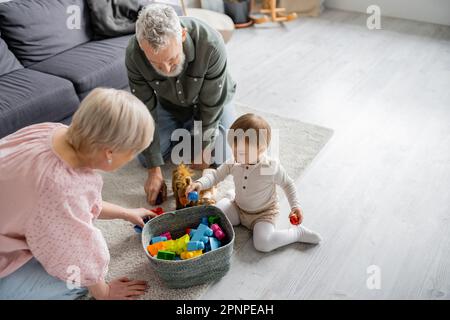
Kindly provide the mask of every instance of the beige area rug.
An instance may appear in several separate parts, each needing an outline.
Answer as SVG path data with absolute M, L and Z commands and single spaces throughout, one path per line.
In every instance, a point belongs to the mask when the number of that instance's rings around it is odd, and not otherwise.
M 150 287 L 143 299 L 196 299 L 207 289 L 209 284 L 183 289 L 168 289 L 151 269 L 141 245 L 140 234 L 135 233 L 133 227 L 130 223 L 118 220 L 109 221 L 101 220 L 96 222 L 96 226 L 102 231 L 110 250 L 111 259 L 109 269 L 108 280 L 123 276 L 135 279 L 142 279 L 149 282 Z M 271 124 L 272 130 L 278 129 L 280 141 L 279 155 L 282 164 L 293 179 L 297 179 L 316 156 L 332 135 L 332 130 L 314 125 L 261 112 L 252 109 L 239 104 L 236 106 L 238 115 L 249 112 L 257 113 L 262 116 Z M 127 207 L 143 207 L 152 208 L 146 203 L 145 193 L 143 188 L 146 177 L 146 170 L 135 160 L 118 171 L 113 173 L 102 173 L 104 179 L 103 200 Z M 175 202 L 171 193 L 171 183 L 170 179 L 173 165 L 166 165 L 163 169 L 169 191 L 169 199 L 162 206 L 165 211 L 175 210 Z M 248 240 L 251 236 L 251 232 L 242 227 L 237 227 L 234 251 L 238 251 Z M 219 185 L 215 200 L 220 200 L 228 189 L 233 188 L 232 180 L 228 179 Z

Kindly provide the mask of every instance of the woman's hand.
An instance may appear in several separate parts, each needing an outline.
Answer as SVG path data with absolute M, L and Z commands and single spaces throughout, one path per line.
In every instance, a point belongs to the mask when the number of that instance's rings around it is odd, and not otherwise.
M 143 228 L 145 224 L 143 219 L 148 217 L 152 218 L 158 215 L 157 214 L 147 209 L 143 208 L 137 208 L 135 209 L 126 209 L 124 218 L 125 220 L 130 222 L 135 225 L 137 225 Z
M 290 220 L 292 216 L 296 216 L 298 220 L 298 224 L 301 224 L 303 220 L 303 214 L 301 209 L 296 207 L 297 208 L 293 208 L 289 216 L 289 218 Z
M 89 291 L 94 298 L 98 300 L 134 300 L 143 295 L 148 287 L 147 282 L 145 281 L 134 280 L 130 280 L 126 277 L 122 277 L 114 280 L 109 283 L 102 282 L 93 286 L 89 287 Z
M 185 194 L 186 199 L 188 198 L 188 194 L 193 191 L 195 191 L 199 193 L 201 190 L 201 184 L 198 182 L 194 182 L 187 186 Z

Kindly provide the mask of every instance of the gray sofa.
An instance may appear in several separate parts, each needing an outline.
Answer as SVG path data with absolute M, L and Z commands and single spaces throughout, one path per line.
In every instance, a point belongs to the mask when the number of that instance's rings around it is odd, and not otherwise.
M 124 54 L 130 35 L 97 40 L 99 36 L 92 33 L 90 10 L 85 0 L 13 0 L 14 1 L 0 3 L 0 138 L 28 125 L 46 121 L 68 123 L 80 102 L 93 88 L 101 86 L 123 89 L 129 86 L 124 63 Z

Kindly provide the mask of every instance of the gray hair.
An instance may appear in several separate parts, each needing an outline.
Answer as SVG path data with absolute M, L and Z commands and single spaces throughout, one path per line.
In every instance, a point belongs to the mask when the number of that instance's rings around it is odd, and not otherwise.
M 176 37 L 181 41 L 181 35 L 182 31 L 180 21 L 174 9 L 170 6 L 162 4 L 152 4 L 145 7 L 140 11 L 136 24 L 136 35 L 137 41 L 141 44 L 145 39 L 156 52 L 162 48 L 167 46 L 171 38 Z

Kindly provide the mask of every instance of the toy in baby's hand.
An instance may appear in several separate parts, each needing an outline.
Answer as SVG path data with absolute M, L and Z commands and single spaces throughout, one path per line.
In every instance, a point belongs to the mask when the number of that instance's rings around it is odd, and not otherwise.
M 188 201 L 198 201 L 198 193 L 195 191 L 191 191 L 193 192 L 189 192 L 188 195 Z
M 293 225 L 299 225 L 300 223 L 299 219 L 297 215 L 294 214 L 290 216 L 290 223 Z
M 210 189 L 202 190 L 199 195 L 193 193 L 186 197 L 186 190 L 188 186 L 192 183 L 192 177 L 193 173 L 188 167 L 183 164 L 179 164 L 173 172 L 172 177 L 172 188 L 174 195 L 176 203 L 176 210 L 180 209 L 193 206 L 199 205 L 214 204 L 213 195 L 214 189 Z

